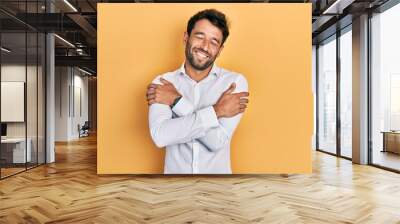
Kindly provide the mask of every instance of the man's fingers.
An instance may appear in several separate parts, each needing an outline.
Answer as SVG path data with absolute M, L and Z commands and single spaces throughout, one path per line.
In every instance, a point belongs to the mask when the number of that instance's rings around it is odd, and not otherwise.
M 156 92 L 157 91 L 153 88 L 149 88 L 147 92 L 147 94 L 152 94 Z
M 235 93 L 235 95 L 237 95 L 239 97 L 248 97 L 249 96 L 249 92 L 238 92 L 240 93 Z
M 239 113 L 241 113 L 245 112 L 245 108 L 241 109 L 240 108 Z
M 226 94 L 231 94 L 235 89 L 236 88 L 236 84 L 234 83 L 232 83 L 228 89 L 223 93 Z
M 240 98 L 240 104 L 245 104 L 249 103 L 249 100 L 246 98 Z
M 156 103 L 156 101 L 154 100 L 149 100 L 148 102 L 148 106 L 149 105 Z
M 248 106 L 246 104 L 240 104 L 240 109 L 244 109 Z
M 156 98 L 156 95 L 154 94 L 147 94 L 147 100 L 151 100 Z
M 149 84 L 147 88 L 150 89 L 156 89 L 159 87 L 157 86 L 161 86 L 159 84 L 155 84 L 151 83 L 153 84 Z
M 152 83 L 148 85 L 148 89 L 149 88 L 153 87 L 151 88 L 158 88 L 156 87 L 160 85 L 161 84 L 156 84 Z

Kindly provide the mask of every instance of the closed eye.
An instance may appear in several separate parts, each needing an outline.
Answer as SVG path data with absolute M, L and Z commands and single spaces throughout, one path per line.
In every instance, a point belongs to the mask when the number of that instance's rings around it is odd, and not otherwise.
M 201 33 L 197 33 L 196 32 L 195 37 L 199 39 L 203 39 L 205 36 L 205 35 Z

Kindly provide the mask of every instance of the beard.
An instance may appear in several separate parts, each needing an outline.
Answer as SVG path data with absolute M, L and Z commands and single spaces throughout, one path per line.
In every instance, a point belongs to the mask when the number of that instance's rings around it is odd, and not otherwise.
M 185 48 L 185 54 L 186 58 L 191 66 L 195 69 L 199 71 L 203 71 L 210 67 L 214 62 L 216 58 L 217 57 L 211 57 L 211 55 L 207 52 L 203 50 L 198 48 L 193 48 L 193 50 L 192 50 L 192 46 L 188 41 Z M 195 49 L 209 56 L 208 59 L 203 62 L 198 62 L 195 57 L 193 53 L 193 51 Z

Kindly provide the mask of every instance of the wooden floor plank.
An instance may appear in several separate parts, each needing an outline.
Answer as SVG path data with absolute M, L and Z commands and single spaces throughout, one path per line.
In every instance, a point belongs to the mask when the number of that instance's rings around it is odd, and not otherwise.
M 108 175 L 100 176 L 96 174 L 96 135 L 80 140 L 56 145 L 56 163 L 42 166 L 0 181 L 0 223 L 212 223 L 386 223 L 400 223 L 400 175 L 369 166 L 355 165 L 349 161 L 318 152 L 313 152 L 313 174 L 307 175 L 243 175 L 221 176 L 187 176 L 183 177 L 156 175 Z

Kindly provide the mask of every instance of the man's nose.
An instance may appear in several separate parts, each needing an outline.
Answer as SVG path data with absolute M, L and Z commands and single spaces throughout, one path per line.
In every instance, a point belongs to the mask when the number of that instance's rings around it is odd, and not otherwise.
M 201 48 L 202 50 L 208 53 L 209 51 L 209 44 L 210 44 L 208 40 L 204 40 L 203 42 L 202 40 Z

